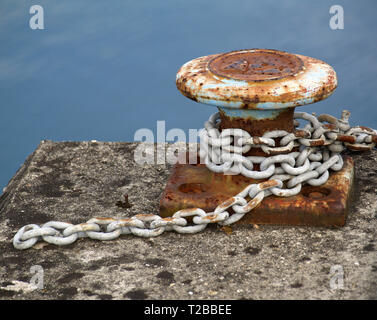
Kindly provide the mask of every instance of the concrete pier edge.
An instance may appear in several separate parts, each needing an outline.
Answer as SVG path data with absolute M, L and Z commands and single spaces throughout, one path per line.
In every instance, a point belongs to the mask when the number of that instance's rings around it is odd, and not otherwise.
M 0 299 L 228 299 L 377 299 L 377 242 L 377 149 L 364 153 L 350 153 L 355 162 L 355 197 L 346 225 L 341 228 L 320 228 L 265 226 L 235 226 L 229 234 L 214 225 L 195 235 L 183 235 L 173 232 L 167 232 L 156 238 L 147 239 L 126 235 L 112 241 L 104 242 L 87 239 L 79 239 L 72 245 L 61 247 L 41 243 L 30 249 L 22 251 L 14 249 L 11 240 L 19 228 L 30 223 L 41 224 L 53 220 L 80 223 L 96 216 L 126 217 L 139 213 L 158 213 L 159 198 L 164 188 L 172 165 L 137 165 L 134 160 L 134 151 L 139 143 L 113 142 L 54 142 L 45 140 L 27 159 L 8 184 L 0 198 Z M 36 265 L 42 266 L 44 273 L 43 289 L 35 289 L 30 283 L 32 275 L 30 268 Z M 340 266 L 343 271 L 343 288 L 331 288 L 330 282 L 334 283 L 334 266 Z M 123 208 L 117 204 L 124 194 L 128 194 L 131 208 Z

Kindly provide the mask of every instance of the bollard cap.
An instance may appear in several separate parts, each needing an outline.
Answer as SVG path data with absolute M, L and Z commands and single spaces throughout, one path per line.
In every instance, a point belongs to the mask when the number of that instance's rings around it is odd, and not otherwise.
M 181 67 L 176 76 L 176 84 L 181 93 L 192 100 L 206 104 L 229 108 L 267 110 L 288 108 L 313 103 L 324 99 L 331 95 L 337 86 L 337 75 L 331 66 L 320 60 L 297 54 L 292 54 L 282 51 L 267 49 L 248 49 L 220 54 L 205 56 L 189 61 Z

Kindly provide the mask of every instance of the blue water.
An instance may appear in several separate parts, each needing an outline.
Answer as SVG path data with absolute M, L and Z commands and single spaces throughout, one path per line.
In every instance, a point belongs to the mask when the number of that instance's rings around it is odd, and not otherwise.
M 215 108 L 198 104 L 182 96 L 175 87 L 175 75 L 180 66 L 187 61 L 200 56 L 245 48 L 272 48 L 319 58 L 331 64 L 338 74 L 339 86 L 333 95 L 325 101 L 301 108 L 308 112 L 327 113 L 339 116 L 342 108 L 347 108 L 352 112 L 351 123 L 377 128 L 377 40 L 377 0 L 352 1 L 253 0 L 132 0 L 93 1 L 85 0 L 0 0 L 0 188 L 4 187 L 26 158 L 44 138 L 59 141 L 68 140 L 133 141 L 134 132 L 140 128 L 149 128 L 156 132 L 156 120 L 166 120 L 166 130 L 174 127 L 181 128 L 187 132 L 189 128 L 199 128 Z M 43 6 L 45 13 L 45 30 L 31 30 L 29 26 L 29 8 L 33 3 Z M 342 5 L 345 13 L 344 30 L 332 30 L 329 26 L 329 7 L 334 4 Z

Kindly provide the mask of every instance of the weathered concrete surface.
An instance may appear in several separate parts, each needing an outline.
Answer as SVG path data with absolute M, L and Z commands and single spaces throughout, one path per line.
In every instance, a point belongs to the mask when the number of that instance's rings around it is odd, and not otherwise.
M 127 235 L 117 240 L 106 242 L 84 239 L 66 247 L 50 245 L 19 251 L 13 248 L 11 241 L 16 231 L 22 226 L 29 223 L 41 224 L 51 220 L 69 221 L 73 223 L 84 222 L 93 216 L 127 216 L 139 213 L 157 213 L 158 201 L 171 168 L 161 165 L 138 166 L 133 160 L 134 143 L 71 142 L 59 143 L 44 141 L 28 159 L 8 185 L 0 199 L 0 298 L 7 299 L 349 299 L 377 299 L 377 257 L 376 253 L 377 215 L 377 151 L 354 155 L 356 166 L 356 200 L 346 226 L 340 229 L 262 226 L 258 228 L 236 226 L 230 235 L 213 226 L 196 235 L 181 235 L 171 231 L 153 239 L 145 239 Z M 29 291 L 32 265 L 41 265 L 44 269 L 44 290 Z M 343 266 L 344 273 L 344 289 L 330 290 L 330 268 L 335 265 Z M 132 208 L 124 209 L 117 207 L 116 203 L 124 192 L 128 192 Z

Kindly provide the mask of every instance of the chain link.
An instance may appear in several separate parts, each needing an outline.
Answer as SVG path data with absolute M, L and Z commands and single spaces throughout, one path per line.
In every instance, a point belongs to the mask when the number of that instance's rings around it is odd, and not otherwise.
M 321 181 L 325 182 L 326 170 L 331 169 L 337 171 L 342 168 L 343 162 L 340 154 L 345 148 L 356 151 L 363 151 L 370 150 L 376 146 L 377 140 L 376 130 L 360 126 L 350 128 L 348 121 L 351 112 L 344 110 L 340 119 L 324 114 L 317 117 L 304 112 L 294 113 L 295 124 L 298 125 L 298 118 L 309 122 L 302 128 L 296 129 L 292 134 L 282 130 L 267 131 L 262 137 L 251 137 L 249 133 L 241 129 L 226 129 L 220 133 L 219 128 L 220 113 L 213 114 L 206 123 L 205 128 L 200 133 L 200 155 L 209 170 L 220 173 L 229 174 L 240 174 L 253 179 L 266 179 L 278 174 L 287 174 L 293 177 L 316 169 L 321 177 Z M 270 157 L 263 157 L 243 156 L 247 151 L 255 147 L 259 147 Z M 318 168 L 310 165 L 314 161 L 323 161 L 327 163 L 322 167 Z M 308 178 L 316 174 L 309 174 L 306 181 L 301 175 L 302 184 L 310 179 L 312 183 L 320 183 Z M 281 138 L 279 146 L 275 146 L 274 138 Z M 260 170 L 253 170 L 254 164 L 260 164 Z M 298 148 L 300 152 L 292 152 L 294 146 Z M 224 131 L 226 139 L 222 140 Z M 324 166 L 328 169 L 323 170 Z
M 199 232 L 203 230 L 211 223 L 217 223 L 221 225 L 228 225 L 237 221 L 254 208 L 262 201 L 265 196 L 263 191 L 276 186 L 281 186 L 281 181 L 269 180 L 268 183 L 251 184 L 242 191 L 236 196 L 228 199 L 216 207 L 215 211 L 207 213 L 203 210 L 199 208 L 184 209 L 176 212 L 172 217 L 163 218 L 157 215 L 151 214 L 139 214 L 129 218 L 111 218 L 99 217 L 88 220 L 87 222 L 75 225 L 68 223 L 53 221 L 46 223 L 41 227 L 34 224 L 30 224 L 23 227 L 16 233 L 13 240 L 13 244 L 16 249 L 26 249 L 32 247 L 37 241 L 42 240 L 49 243 L 57 245 L 66 245 L 71 244 L 79 238 L 88 237 L 92 239 L 105 241 L 115 239 L 124 234 L 131 234 L 142 237 L 154 237 L 160 235 L 166 231 L 174 231 L 185 234 L 191 234 Z M 256 190 L 259 192 L 248 202 L 245 198 L 250 192 Z M 226 209 L 232 208 L 236 213 L 230 216 Z M 186 217 L 193 217 L 191 226 L 187 221 Z
M 253 137 L 247 132 L 241 129 L 227 129 L 219 131 L 219 113 L 211 115 L 200 132 L 200 156 L 211 171 L 227 174 L 240 174 L 253 179 L 270 179 L 264 182 L 249 185 L 239 193 L 218 205 L 213 212 L 206 212 L 199 208 L 180 209 L 171 217 L 164 218 L 153 214 L 138 214 L 129 218 L 118 218 L 97 217 L 77 225 L 56 221 L 50 221 L 41 226 L 30 224 L 23 227 L 14 235 L 13 244 L 16 249 L 28 249 L 41 240 L 56 245 L 66 245 L 74 243 L 77 239 L 86 237 L 104 241 L 113 240 L 125 234 L 131 234 L 142 237 L 156 237 L 167 231 L 174 231 L 184 234 L 192 234 L 204 230 L 208 224 L 215 223 L 224 226 L 234 223 L 260 204 L 265 198 L 271 195 L 287 197 L 298 194 L 305 182 L 315 187 L 323 184 L 329 179 L 329 170 L 339 171 L 343 166 L 343 160 L 340 154 L 345 148 L 356 151 L 370 150 L 377 145 L 377 131 L 366 127 L 359 126 L 351 128 L 348 122 L 350 111 L 344 110 L 340 119 L 326 114 L 317 116 L 302 112 L 294 114 L 295 126 L 299 126 L 297 119 L 309 121 L 304 127 L 291 133 L 281 130 L 267 132 L 261 137 Z M 255 147 L 262 149 L 270 157 L 246 156 L 242 155 Z M 274 138 L 281 138 L 280 146 L 276 146 Z M 260 171 L 253 170 L 255 164 L 259 165 Z M 234 213 L 229 215 L 228 209 L 232 209 Z M 292 151 L 294 147 L 298 147 L 299 151 Z M 187 217 L 192 217 L 190 224 Z M 286 188 L 282 187 L 285 180 Z

